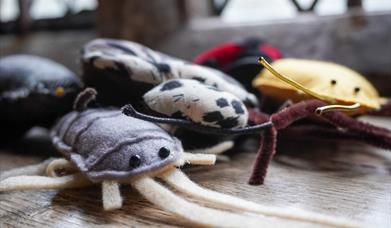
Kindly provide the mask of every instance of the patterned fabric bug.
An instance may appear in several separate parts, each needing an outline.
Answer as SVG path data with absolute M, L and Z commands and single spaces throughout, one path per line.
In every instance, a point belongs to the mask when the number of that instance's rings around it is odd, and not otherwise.
M 83 79 L 87 85 L 96 88 L 104 93 L 101 97 L 105 100 L 119 100 L 116 102 L 124 104 L 130 101 L 134 101 L 139 98 L 150 89 L 163 82 L 172 79 L 191 79 L 200 81 L 208 85 L 213 86 L 220 90 L 228 92 L 238 97 L 241 101 L 253 106 L 257 105 L 257 100 L 255 96 L 244 89 L 242 85 L 231 77 L 217 70 L 211 68 L 190 63 L 158 52 L 136 43 L 122 40 L 106 39 L 97 39 L 86 44 L 82 51 L 83 75 Z
M 177 80 L 170 80 L 159 85 L 145 94 L 143 98 L 148 107 L 155 111 L 171 117 L 187 117 L 196 123 L 200 123 L 204 125 L 222 128 L 241 128 L 247 125 L 248 116 L 247 109 L 241 101 L 233 95 L 227 92 L 221 91 L 212 86 L 206 85 L 198 81 L 186 79 L 179 79 Z

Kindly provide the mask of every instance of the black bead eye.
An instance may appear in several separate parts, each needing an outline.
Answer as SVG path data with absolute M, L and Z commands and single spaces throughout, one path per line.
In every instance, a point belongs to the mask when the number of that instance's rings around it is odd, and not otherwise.
M 141 159 L 139 155 L 132 155 L 129 160 L 129 166 L 133 168 L 135 168 L 139 166 L 141 162 Z
M 354 90 L 355 95 L 356 94 L 360 91 L 360 87 L 355 87 Z
M 333 79 L 333 80 L 330 81 L 330 84 L 334 86 L 335 85 L 337 84 L 337 81 Z
M 167 158 L 170 154 L 170 150 L 168 148 L 164 147 L 163 147 L 159 150 L 158 154 L 160 158 Z

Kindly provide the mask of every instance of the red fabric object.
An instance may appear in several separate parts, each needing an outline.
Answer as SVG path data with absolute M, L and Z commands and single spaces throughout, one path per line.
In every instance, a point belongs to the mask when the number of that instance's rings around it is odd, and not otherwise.
M 258 47 L 261 52 L 266 53 L 270 57 L 272 61 L 274 61 L 278 59 L 282 58 L 282 54 L 281 54 L 280 50 L 268 44 L 264 43 L 262 45 L 261 43 Z
M 224 71 L 228 66 L 241 58 L 252 56 L 256 57 L 257 60 L 260 55 L 266 57 L 269 61 L 273 61 L 282 58 L 280 50 L 265 42 L 260 39 L 254 38 L 249 38 L 239 42 L 229 42 L 221 44 L 206 51 L 200 54 L 193 59 L 193 63 L 203 65 L 208 64 L 209 61 L 213 61 L 217 68 Z M 258 64 L 256 60 L 253 64 Z
M 193 63 L 199 64 L 201 65 L 211 59 L 215 59 L 218 65 L 218 66 L 223 67 L 230 63 L 231 63 L 237 58 L 238 58 L 243 49 L 238 45 L 234 43 L 225 43 L 223 44 L 218 46 L 208 50 L 208 51 L 202 53 L 195 58 L 193 59 Z
M 247 90 L 258 93 L 251 85 L 253 78 L 262 70 L 262 66 L 258 62 L 258 58 L 261 56 L 265 57 L 270 63 L 282 57 L 281 52 L 276 48 L 258 38 L 248 38 L 241 41 L 224 43 L 210 49 L 202 53 L 193 59 L 193 63 L 207 66 L 218 69 L 233 77 L 244 85 Z

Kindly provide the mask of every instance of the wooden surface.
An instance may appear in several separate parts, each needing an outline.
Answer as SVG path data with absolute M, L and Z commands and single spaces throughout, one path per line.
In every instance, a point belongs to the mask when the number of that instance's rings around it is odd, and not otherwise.
M 391 152 L 377 149 L 357 144 L 322 142 L 309 142 L 304 139 L 299 142 L 280 142 L 277 155 L 271 165 L 266 183 L 262 186 L 250 186 L 246 184 L 252 162 L 255 156 L 254 149 L 257 141 L 248 141 L 246 147 L 251 149 L 247 152 L 234 153 L 230 162 L 221 162 L 212 167 L 192 167 L 184 169 L 193 181 L 211 189 L 255 201 L 261 204 L 304 209 L 331 215 L 337 215 L 361 221 L 369 227 L 391 227 Z M 138 193 L 126 186 L 121 189 L 124 200 L 124 208 L 113 212 L 104 212 L 102 208 L 100 187 L 96 186 L 78 190 L 64 190 L 26 191 L 0 194 L 0 227 L 87 227 L 101 225 L 112 227 L 128 226 L 129 227 L 186 226 L 190 225 L 171 214 L 160 210 L 143 199 Z M 47 155 L 27 153 L 32 147 L 25 145 L 17 148 L 26 152 L 4 150 L 0 151 L 0 171 L 19 166 L 36 163 L 44 159 Z M 389 119 L 368 119 L 391 129 L 391 123 Z M 312 225 L 293 223 L 302 227 L 312 227 Z

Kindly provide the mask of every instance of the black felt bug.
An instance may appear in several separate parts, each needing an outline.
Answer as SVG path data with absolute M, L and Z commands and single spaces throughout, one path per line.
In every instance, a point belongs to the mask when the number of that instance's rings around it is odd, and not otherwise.
M 54 120 L 72 109 L 72 103 L 75 97 L 81 88 L 81 83 L 74 73 L 63 66 L 48 59 L 36 56 L 28 55 L 12 55 L 0 59 L 0 115 L 1 127 L 0 134 L 2 140 L 13 139 L 21 135 L 33 126 L 38 125 L 48 127 L 54 122 Z

